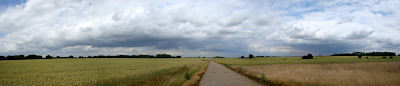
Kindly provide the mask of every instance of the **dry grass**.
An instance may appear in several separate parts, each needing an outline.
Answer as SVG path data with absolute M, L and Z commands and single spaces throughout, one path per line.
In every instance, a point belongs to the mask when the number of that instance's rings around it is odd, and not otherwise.
M 244 66 L 240 66 L 234 65 L 229 67 L 235 70 L 241 70 L 241 72 L 252 76 L 261 79 L 261 75 L 265 73 L 265 78 L 270 81 L 280 83 L 284 85 L 333 85 L 340 86 L 344 85 L 349 86 L 363 86 L 367 85 L 382 86 L 396 86 L 400 85 L 400 62 L 361 62 L 357 63 L 343 63 L 321 64 L 276 64 L 266 65 Z
M 208 63 L 209 61 L 203 65 L 201 69 L 194 74 L 190 79 L 190 80 L 187 81 L 182 84 L 182 86 L 198 86 L 201 79 L 204 73 L 205 73 L 208 66 Z

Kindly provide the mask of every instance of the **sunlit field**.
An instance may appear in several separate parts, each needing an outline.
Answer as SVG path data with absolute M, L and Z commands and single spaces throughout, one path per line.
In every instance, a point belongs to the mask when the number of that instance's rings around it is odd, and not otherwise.
M 248 76 L 252 77 L 261 82 L 270 82 L 283 85 L 330 85 L 343 86 L 341 85 L 352 86 L 377 85 L 388 86 L 400 85 L 400 57 L 395 57 L 392 59 L 388 58 L 384 59 L 381 57 L 369 57 L 367 60 L 364 56 L 361 60 L 355 56 L 331 56 L 327 57 L 314 57 L 314 59 L 301 59 L 301 57 L 282 57 L 246 59 L 232 58 L 223 58 L 213 59 L 218 62 L 224 64 L 230 68 Z
M 3 86 L 32 85 L 43 85 L 47 86 L 52 85 L 160 85 L 179 85 L 186 81 L 185 76 L 186 71 L 191 75 L 201 68 L 202 66 L 208 62 L 208 59 L 196 58 L 157 58 L 159 59 L 151 58 L 89 58 L 87 59 L 42 59 L 20 60 L 14 60 L 0 61 L 0 85 Z

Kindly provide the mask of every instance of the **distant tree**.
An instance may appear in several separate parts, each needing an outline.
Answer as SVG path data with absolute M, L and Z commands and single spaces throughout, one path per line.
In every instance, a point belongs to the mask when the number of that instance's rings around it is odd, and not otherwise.
M 156 54 L 155 58 L 171 58 L 172 56 L 168 54 Z
M 244 58 L 244 56 L 241 56 L 241 58 Z
M 53 56 L 48 55 L 44 58 L 49 59 L 53 58 L 51 57 Z
M 39 55 L 32 55 L 34 54 L 26 56 L 27 59 L 43 59 L 43 57 Z
M 25 59 L 25 56 L 23 55 L 16 55 L 12 56 L 7 56 L 6 59 L 9 60 L 14 60 Z
M 79 56 L 78 58 L 85 58 L 83 56 Z
M 226 57 L 218 56 L 213 57 L 216 58 L 224 58 Z
M 251 54 L 249 54 L 249 58 L 252 59 L 254 56 Z
M 96 57 L 98 58 L 105 58 L 107 57 L 103 55 L 99 55 L 99 56 Z
M 4 56 L 0 56 L 0 60 L 5 60 L 7 58 Z
M 71 55 L 67 58 L 73 58 L 75 57 Z

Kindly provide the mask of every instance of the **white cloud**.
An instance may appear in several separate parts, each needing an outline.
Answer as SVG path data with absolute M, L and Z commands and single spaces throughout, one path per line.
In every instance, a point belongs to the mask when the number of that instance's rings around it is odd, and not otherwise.
M 137 50 L 142 48 L 151 49 L 147 54 L 168 53 L 179 55 L 218 55 L 235 56 L 241 53 L 250 53 L 280 55 L 300 55 L 304 53 L 327 54 L 338 52 L 346 52 L 356 50 L 375 50 L 400 52 L 398 47 L 400 39 L 396 38 L 400 30 L 400 11 L 396 10 L 400 5 L 399 1 L 332 1 L 244 1 L 240 0 L 228 1 L 216 1 L 212 0 L 192 1 L 181 0 L 167 1 L 150 0 L 146 1 L 104 0 L 78 0 L 62 1 L 30 0 L 23 4 L 9 7 L 0 14 L 0 33 L 7 34 L 0 38 L 0 54 L 30 54 L 34 53 L 45 54 L 68 54 L 91 55 L 104 53 L 109 54 L 128 54 L 143 51 Z M 335 47 L 340 47 L 337 49 L 326 50 Z M 380 39 L 385 39 L 384 43 Z

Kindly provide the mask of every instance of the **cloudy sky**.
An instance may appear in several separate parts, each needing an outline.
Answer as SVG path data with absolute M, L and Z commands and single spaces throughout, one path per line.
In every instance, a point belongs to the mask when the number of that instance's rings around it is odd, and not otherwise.
M 0 0 L 0 55 L 31 54 L 48 55 L 80 55 L 85 56 L 89 55 L 150 54 L 165 53 L 174 55 L 191 56 L 222 56 L 237 57 L 251 53 L 255 55 L 303 55 L 310 53 L 317 55 L 329 55 L 335 53 L 339 53 L 359 51 L 367 52 L 374 51 L 386 51 L 400 53 L 400 0 L 394 0 L 26 0 Z

